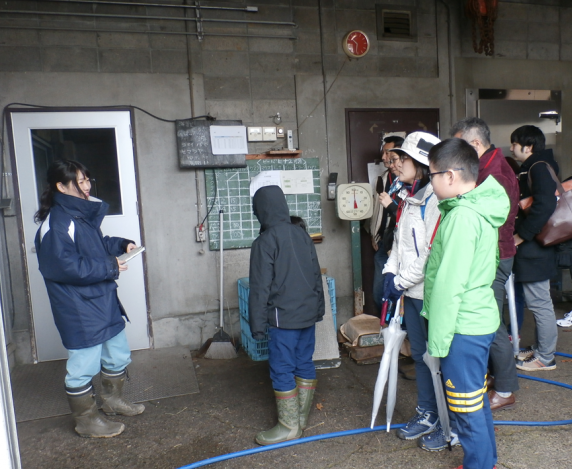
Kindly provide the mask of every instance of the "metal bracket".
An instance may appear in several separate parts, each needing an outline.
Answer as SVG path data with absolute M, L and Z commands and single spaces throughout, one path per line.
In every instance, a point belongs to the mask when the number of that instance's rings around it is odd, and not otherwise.
M 197 37 L 199 42 L 202 42 L 204 35 L 203 24 L 200 7 L 200 2 L 196 0 L 195 4 L 196 8 L 196 17 Z

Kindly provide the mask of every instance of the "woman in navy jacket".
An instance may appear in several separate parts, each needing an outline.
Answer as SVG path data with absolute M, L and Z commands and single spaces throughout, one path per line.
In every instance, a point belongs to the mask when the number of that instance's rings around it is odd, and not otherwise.
M 89 195 L 91 187 L 88 170 L 79 162 L 59 159 L 48 168 L 48 186 L 40 198 L 40 210 L 35 214 L 35 222 L 42 223 L 34 239 L 40 270 L 44 278 L 55 322 L 64 346 L 68 350 L 67 373 L 65 380 L 66 392 L 78 434 L 83 437 L 112 437 L 121 433 L 125 428 L 123 423 L 109 421 L 98 412 L 91 379 L 101 371 L 103 410 L 106 415 L 137 415 L 144 411 L 144 405 L 129 403 L 122 398 L 127 365 L 131 362 L 130 351 L 125 334 L 124 310 L 118 298 L 116 280 L 127 267 L 124 261 L 118 261 L 118 256 L 137 247 L 130 240 L 102 235 L 100 226 L 109 207 L 106 203 Z

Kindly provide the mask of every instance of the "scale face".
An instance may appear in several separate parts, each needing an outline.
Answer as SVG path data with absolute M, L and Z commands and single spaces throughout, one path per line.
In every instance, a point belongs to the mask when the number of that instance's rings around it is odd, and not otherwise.
M 336 201 L 337 214 L 340 219 L 354 221 L 366 219 L 371 217 L 373 213 L 373 208 L 372 189 L 370 183 L 351 183 L 349 184 L 341 184 L 337 186 Z

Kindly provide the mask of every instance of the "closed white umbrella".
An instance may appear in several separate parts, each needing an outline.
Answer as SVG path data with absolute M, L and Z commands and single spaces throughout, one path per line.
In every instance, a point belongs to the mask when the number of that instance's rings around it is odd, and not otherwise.
M 389 326 L 381 331 L 384 338 L 384 352 L 382 357 L 374 391 L 374 398 L 371 424 L 371 428 L 373 428 L 378 413 L 386 383 L 387 383 L 389 378 L 387 405 L 387 431 L 388 431 L 396 400 L 396 394 L 399 350 L 406 334 L 401 328 L 399 312 L 401 299 L 397 301 L 396 308 L 396 313 L 390 322 Z
M 400 318 L 396 311 L 396 314 L 390 323 L 389 328 L 396 328 L 396 331 L 392 332 L 397 338 L 395 343 L 391 352 L 391 357 L 389 373 L 386 409 L 386 416 L 387 432 L 389 432 L 392 418 L 396 402 L 398 370 L 398 362 L 401 346 L 406 335 L 406 332 L 401 329 Z
M 515 298 L 514 275 L 514 273 L 509 276 L 505 285 L 508 301 L 511 330 L 512 337 L 513 353 L 516 357 L 519 353 L 519 342 L 518 323 L 516 311 Z

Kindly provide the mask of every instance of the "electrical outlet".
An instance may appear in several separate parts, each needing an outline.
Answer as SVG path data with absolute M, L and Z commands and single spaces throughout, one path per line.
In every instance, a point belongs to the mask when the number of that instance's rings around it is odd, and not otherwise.
M 204 225 L 200 225 L 196 226 L 196 241 L 199 242 L 205 242 L 206 240 L 206 231 Z

